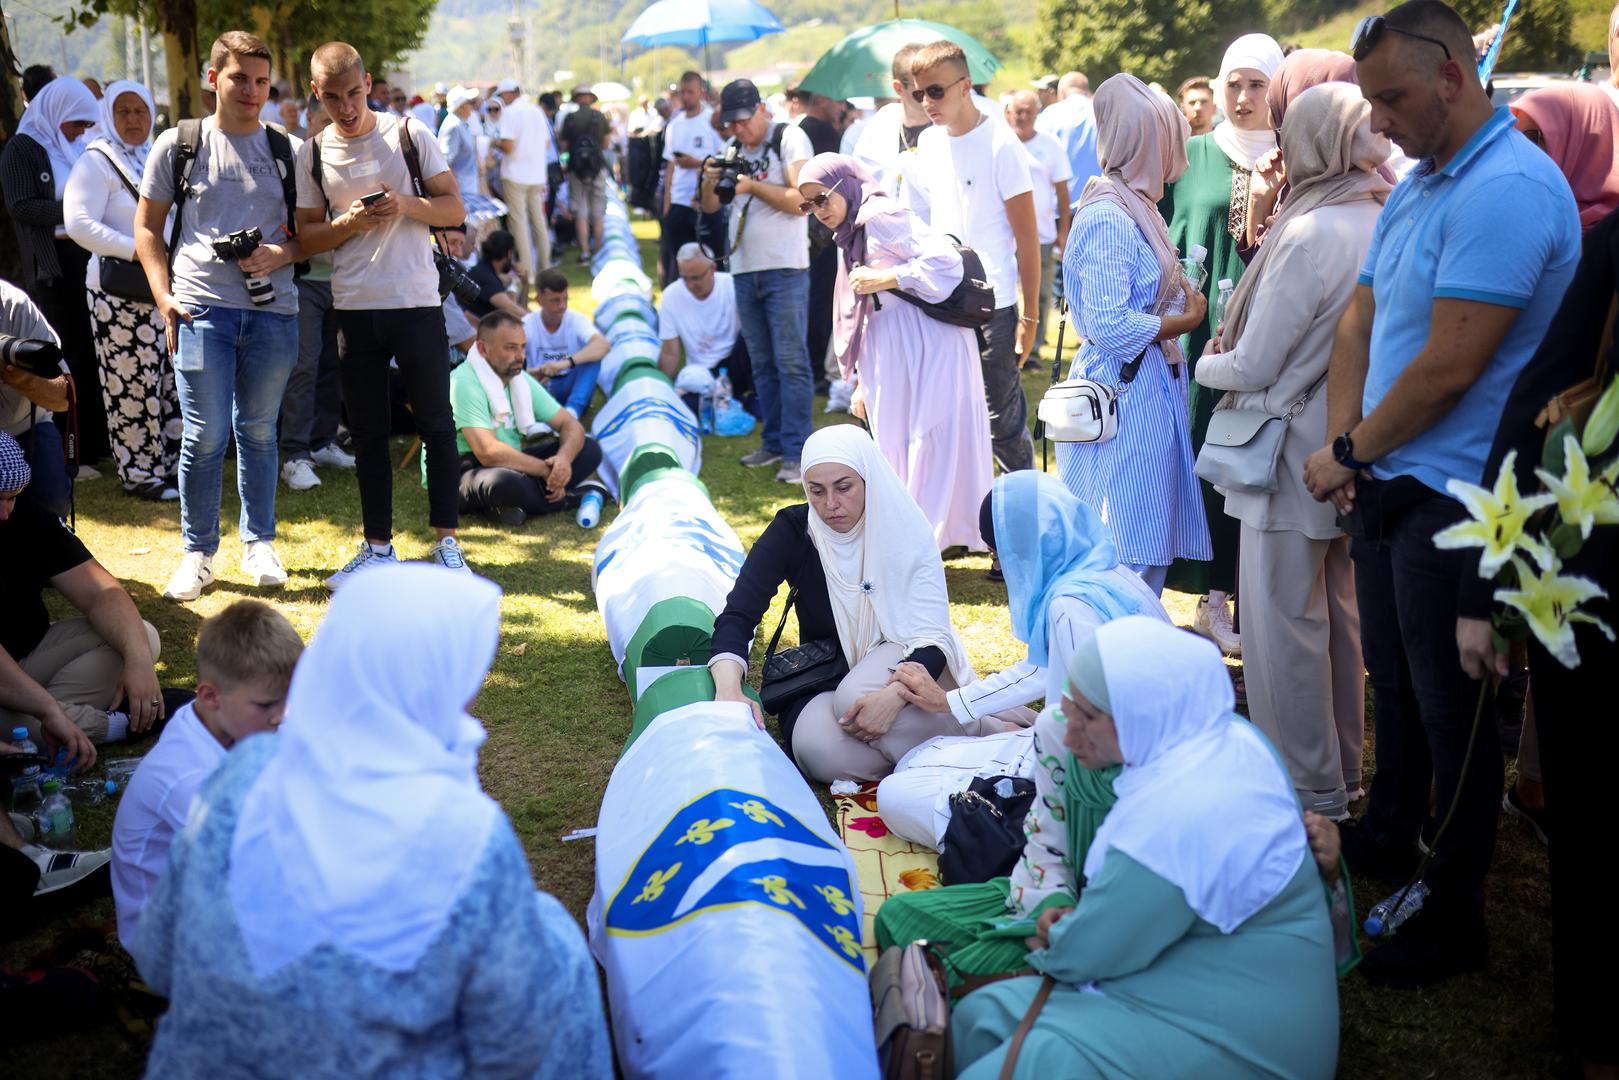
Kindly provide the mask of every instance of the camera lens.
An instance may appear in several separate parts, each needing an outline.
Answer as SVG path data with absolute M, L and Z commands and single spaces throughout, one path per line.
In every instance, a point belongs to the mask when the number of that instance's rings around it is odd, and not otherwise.
M 267 306 L 275 301 L 276 295 L 274 288 L 268 277 L 262 277 L 246 276 L 245 283 L 249 297 L 256 306 Z

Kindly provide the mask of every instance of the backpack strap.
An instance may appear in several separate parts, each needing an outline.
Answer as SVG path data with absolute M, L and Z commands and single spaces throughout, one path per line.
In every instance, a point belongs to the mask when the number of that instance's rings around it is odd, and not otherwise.
M 311 176 L 317 188 L 320 192 L 325 206 L 327 219 L 331 219 L 331 206 L 324 185 L 323 169 L 321 152 L 323 132 L 317 134 L 308 140 L 312 147 L 311 156 Z
M 268 142 L 281 177 L 286 214 L 285 230 L 289 239 L 297 237 L 296 207 L 297 201 L 295 160 L 290 137 L 282 125 L 266 123 L 264 127 Z M 294 264 L 295 275 L 300 276 L 309 269 L 307 260 Z
M 171 273 L 180 236 L 183 204 L 191 194 L 189 178 L 197 156 L 202 134 L 203 121 L 198 118 L 182 119 L 177 126 L 177 140 L 173 171 L 174 200 L 173 204 L 174 218 L 167 251 L 168 263 Z

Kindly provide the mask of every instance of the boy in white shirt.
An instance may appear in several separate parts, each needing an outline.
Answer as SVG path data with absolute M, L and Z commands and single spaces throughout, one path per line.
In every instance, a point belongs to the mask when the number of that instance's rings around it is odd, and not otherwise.
M 145 756 L 131 778 L 115 817 L 112 842 L 112 882 L 120 941 L 129 948 L 144 907 L 166 869 L 170 844 L 185 822 L 194 797 L 236 742 L 256 733 L 274 730 L 281 719 L 293 670 L 304 644 L 288 621 L 266 603 L 242 599 L 201 623 L 197 638 L 197 697 L 170 718 L 155 747 Z
M 913 99 L 918 99 L 934 126 L 918 137 L 916 181 L 926 185 L 932 231 L 956 236 L 979 255 L 994 289 L 996 311 L 983 332 L 981 358 L 995 460 L 1003 472 L 1033 468 L 1033 446 L 1027 423 L 1027 408 L 1018 374 L 1035 345 L 1041 273 L 1038 231 L 1027 153 L 1009 126 L 987 117 L 975 103 L 964 51 L 951 41 L 940 41 L 925 46 L 912 57 Z M 1017 313 L 1020 292 L 1024 315 Z

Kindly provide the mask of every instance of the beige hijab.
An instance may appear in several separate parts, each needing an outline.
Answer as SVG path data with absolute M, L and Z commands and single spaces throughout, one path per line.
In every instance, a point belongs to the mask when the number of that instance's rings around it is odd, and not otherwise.
M 1103 174 L 1088 181 L 1078 205 L 1105 200 L 1115 203 L 1131 218 L 1159 259 L 1161 276 L 1155 310 L 1160 312 L 1180 289 L 1178 254 L 1169 238 L 1168 227 L 1157 208 L 1166 184 L 1179 178 L 1188 166 L 1185 144 L 1190 135 L 1189 123 L 1171 100 L 1127 73 L 1109 77 L 1094 93 L 1093 103 L 1098 135 L 1098 156 Z M 1180 362 L 1179 346 L 1171 339 L 1162 342 L 1169 363 Z
M 1388 140 L 1370 129 L 1370 108 L 1357 87 L 1344 83 L 1328 83 L 1310 88 L 1294 100 L 1286 113 L 1281 134 L 1281 145 L 1291 195 L 1276 218 L 1256 256 L 1243 275 L 1228 306 L 1221 341 L 1221 351 L 1232 351 L 1244 330 L 1251 302 L 1272 252 L 1286 241 L 1285 230 L 1289 223 L 1320 207 L 1363 200 L 1384 203 L 1392 186 L 1376 171 L 1392 152 Z

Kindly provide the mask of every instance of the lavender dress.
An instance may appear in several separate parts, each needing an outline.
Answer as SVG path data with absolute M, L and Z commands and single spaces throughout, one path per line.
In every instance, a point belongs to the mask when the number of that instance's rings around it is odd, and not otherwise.
M 854 356 L 845 351 L 839 357 L 845 378 L 853 368 L 858 374 L 875 443 L 932 525 L 940 551 L 958 544 L 977 551 L 986 550 L 978 529 L 978 510 L 993 481 L 989 419 L 976 339 L 970 330 L 941 322 L 889 292 L 881 292 L 870 308 Z M 932 302 L 945 299 L 961 281 L 962 263 L 949 239 L 933 235 L 919 218 L 887 198 L 892 209 L 871 216 L 865 225 L 866 266 L 895 272 L 901 289 Z M 847 304 L 852 296 L 845 273 L 839 272 L 838 303 Z

